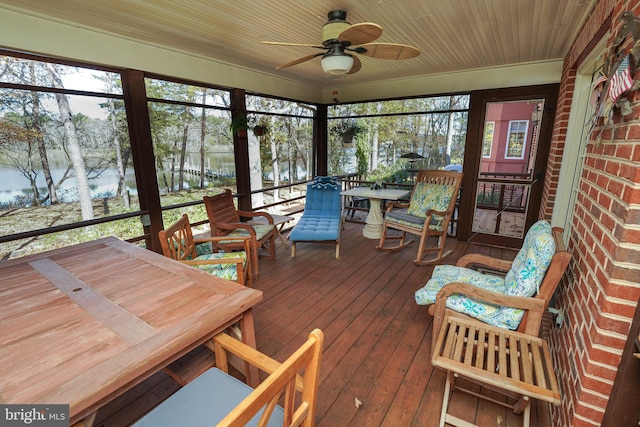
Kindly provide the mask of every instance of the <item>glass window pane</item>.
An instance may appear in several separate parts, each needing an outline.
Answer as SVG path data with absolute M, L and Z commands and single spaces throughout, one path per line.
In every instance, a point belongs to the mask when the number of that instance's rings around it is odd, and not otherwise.
M 485 139 L 489 133 L 492 139 L 491 151 L 488 151 L 487 145 L 483 145 L 483 153 L 479 174 L 479 178 L 529 179 L 535 163 L 541 116 L 544 100 L 536 99 L 531 100 L 488 103 L 485 112 Z

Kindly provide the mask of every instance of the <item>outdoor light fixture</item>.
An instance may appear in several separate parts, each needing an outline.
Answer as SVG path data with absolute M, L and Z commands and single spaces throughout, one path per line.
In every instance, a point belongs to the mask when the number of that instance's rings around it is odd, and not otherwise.
M 353 66 L 354 62 L 352 55 L 346 53 L 341 49 L 341 45 L 339 43 L 331 46 L 329 52 L 322 56 L 321 65 L 325 73 L 332 74 L 345 74 L 349 72 Z

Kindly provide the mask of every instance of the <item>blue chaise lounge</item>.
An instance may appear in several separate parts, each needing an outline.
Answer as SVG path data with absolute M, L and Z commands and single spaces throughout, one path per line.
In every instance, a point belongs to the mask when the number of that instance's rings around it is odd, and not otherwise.
M 315 178 L 313 182 L 307 184 L 307 188 L 304 211 L 302 216 L 290 233 L 288 237 L 292 244 L 291 256 L 295 258 L 296 242 L 327 242 L 336 244 L 336 259 L 339 259 L 339 251 L 340 233 L 342 226 L 342 198 L 341 193 L 342 185 L 341 181 L 334 177 L 319 176 Z

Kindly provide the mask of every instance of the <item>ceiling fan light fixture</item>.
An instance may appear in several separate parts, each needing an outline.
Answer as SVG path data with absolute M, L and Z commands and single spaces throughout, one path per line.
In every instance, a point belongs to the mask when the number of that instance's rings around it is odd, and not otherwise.
M 350 71 L 353 66 L 354 62 L 354 58 L 350 55 L 345 53 L 336 54 L 332 53 L 328 53 L 323 56 L 321 60 L 321 65 L 325 73 L 334 75 L 339 74 L 346 74 Z

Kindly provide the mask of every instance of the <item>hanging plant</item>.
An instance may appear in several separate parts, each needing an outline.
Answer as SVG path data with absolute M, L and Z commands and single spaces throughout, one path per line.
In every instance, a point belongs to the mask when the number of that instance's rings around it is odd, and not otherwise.
M 250 128 L 248 118 L 244 115 L 236 115 L 233 119 L 230 125 L 230 130 L 235 134 L 236 134 L 240 137 L 246 137 L 247 131 Z
M 347 120 L 342 122 L 333 128 L 332 127 L 332 132 L 340 136 L 342 139 L 343 146 L 348 148 L 353 146 L 354 138 L 366 129 L 355 120 Z
M 255 136 L 259 137 L 264 135 L 268 133 L 270 131 L 269 130 L 268 126 L 260 124 L 253 126 L 253 132 Z

